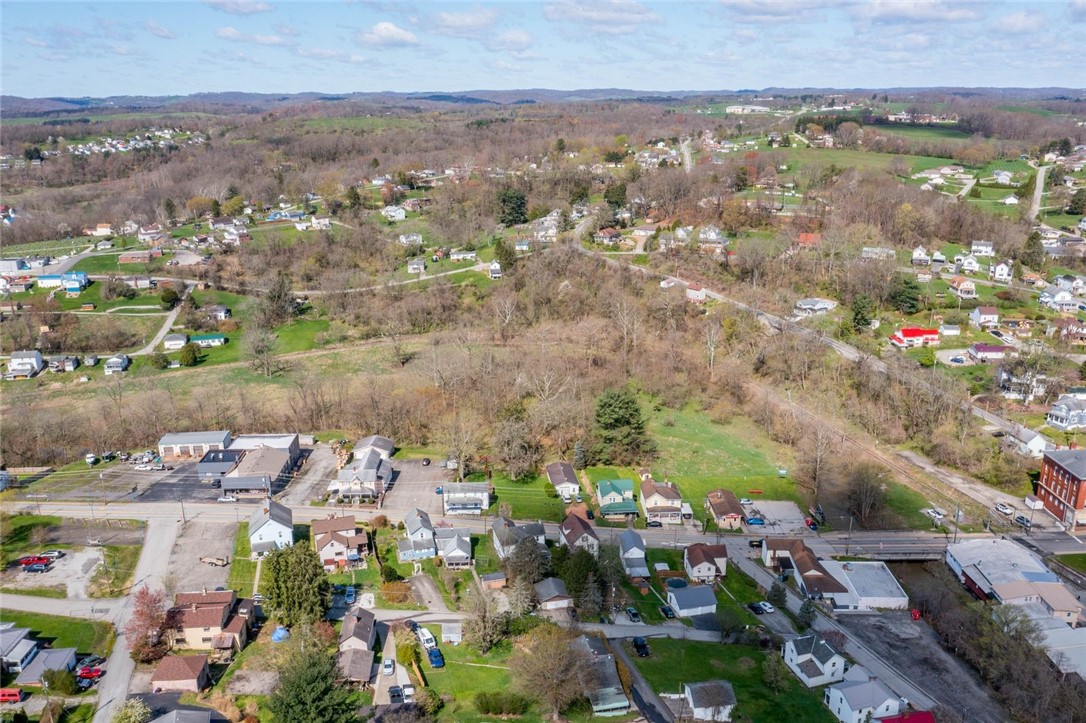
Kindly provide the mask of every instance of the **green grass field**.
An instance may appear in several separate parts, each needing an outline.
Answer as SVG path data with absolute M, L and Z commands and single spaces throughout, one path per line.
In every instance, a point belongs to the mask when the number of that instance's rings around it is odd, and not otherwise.
M 94 622 L 71 617 L 63 617 L 8 610 L 0 610 L 0 622 L 13 622 L 16 626 L 30 628 L 32 636 L 44 642 L 50 642 L 53 648 L 66 647 L 75 647 L 80 654 L 95 654 L 107 658 L 114 644 L 114 632 L 111 624 L 104 622 Z
M 104 558 L 103 563 L 95 572 L 88 586 L 89 596 L 99 598 L 111 598 L 124 596 L 128 593 L 142 549 L 140 545 L 108 545 L 103 548 Z
M 6 515 L 0 516 L 0 536 L 3 540 L 2 552 L 0 558 L 3 562 L 4 567 L 12 565 L 18 558 L 41 549 L 40 543 L 31 542 L 34 530 L 38 528 L 46 528 L 52 526 L 60 525 L 62 521 L 61 517 L 28 515 Z M 84 469 L 87 464 L 83 463 Z
M 880 125 L 873 128 L 881 133 L 915 139 L 932 140 L 947 140 L 964 141 L 970 139 L 970 135 L 951 127 L 895 125 Z
M 91 237 L 74 237 L 76 238 L 61 239 L 14 245 L 6 245 L 4 250 L 5 256 L 19 256 L 26 257 L 44 254 L 48 254 L 55 257 L 70 255 L 84 251 L 96 241 Z M 11 122 L 9 118 L 4 122 Z
M 82 259 L 74 265 L 72 270 L 85 272 L 92 275 L 106 275 L 115 274 L 119 276 L 156 274 L 167 268 L 167 261 L 173 258 L 173 254 L 168 253 L 156 258 L 151 259 L 149 263 L 118 263 L 119 254 L 110 252 L 91 256 Z
M 1045 212 L 1042 221 L 1047 224 L 1056 228 L 1076 228 L 1083 216 L 1060 213 Z
M 787 154 L 790 171 L 794 171 L 806 164 L 813 164 L 827 166 L 833 164 L 841 168 L 856 168 L 861 170 L 880 169 L 887 168 L 894 158 L 904 158 L 909 164 L 912 173 L 954 163 L 951 159 L 920 156 L 904 156 L 845 149 L 802 148 L 794 146 L 789 149 L 784 149 Z
M 250 559 L 251 552 L 248 534 L 248 522 L 241 522 L 238 527 L 235 537 L 234 548 L 230 563 L 227 581 L 227 587 L 235 591 L 241 596 L 250 596 L 254 591 L 254 585 L 256 577 L 256 562 Z
M 536 475 L 524 481 L 514 481 L 502 472 L 495 472 L 491 481 L 495 491 L 495 497 L 490 508 L 490 514 L 496 515 L 501 504 L 511 505 L 513 518 L 553 521 L 560 521 L 566 516 L 561 499 L 550 497 L 547 493 L 551 488 L 544 475 Z M 468 481 L 485 481 L 485 476 L 480 473 L 468 477 Z
M 1084 574 L 1086 574 L 1086 553 L 1079 553 L 1081 554 L 1060 555 L 1056 557 L 1059 562 L 1067 566 Z
M 307 119 L 300 124 L 302 128 L 329 131 L 329 130 L 374 131 L 386 129 L 415 128 L 422 126 L 420 121 L 413 118 L 407 118 L 388 116 L 354 116 L 352 117 L 336 117 Z
M 785 721 L 803 721 L 807 723 L 831 723 L 835 719 L 822 703 L 821 691 L 808 689 L 789 673 L 785 690 L 773 694 L 762 682 L 761 664 L 767 655 L 777 655 L 775 651 L 766 653 L 754 647 L 654 638 L 650 643 L 651 655 L 645 659 L 633 656 L 632 647 L 628 651 L 634 663 L 657 693 L 679 693 L 683 683 L 720 679 L 729 681 L 733 686 L 737 700 L 736 714 L 754 723 Z

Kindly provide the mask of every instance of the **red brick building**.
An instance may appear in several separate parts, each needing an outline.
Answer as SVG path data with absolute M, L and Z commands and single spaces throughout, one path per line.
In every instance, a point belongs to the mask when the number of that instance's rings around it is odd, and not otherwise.
M 1086 450 L 1059 450 L 1045 453 L 1038 485 L 1037 496 L 1042 502 L 1047 510 L 1073 531 L 1078 526 L 1086 526 Z

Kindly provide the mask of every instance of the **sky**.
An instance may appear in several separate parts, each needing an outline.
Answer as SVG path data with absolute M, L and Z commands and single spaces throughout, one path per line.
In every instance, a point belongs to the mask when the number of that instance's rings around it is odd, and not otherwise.
M 921 86 L 1086 87 L 1086 0 L 1023 3 L 988 0 L 719 0 L 693 3 L 628 0 L 572 0 L 481 2 L 342 0 L 335 2 L 277 2 L 273 0 L 206 0 L 79 3 L 5 0 L 0 5 L 1 93 L 26 97 L 140 95 L 177 95 L 212 91 L 301 92 L 438 91 L 534 88 L 622 88 L 642 90 L 708 90 L 777 87 L 916 87 Z

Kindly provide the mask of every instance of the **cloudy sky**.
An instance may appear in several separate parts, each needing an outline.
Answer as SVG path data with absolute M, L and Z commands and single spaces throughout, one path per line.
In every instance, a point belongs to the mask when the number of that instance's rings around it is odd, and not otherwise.
M 524 88 L 626 88 L 652 90 L 764 88 L 770 86 L 882 87 L 899 86 L 1086 86 L 1082 38 L 1086 35 L 1086 0 L 1023 3 L 976 0 L 787 0 L 722 0 L 691 3 L 629 0 L 568 0 L 461 3 L 402 1 L 277 2 L 273 0 L 211 0 L 78 3 L 4 0 L 2 10 L 2 93 L 23 96 L 167 95 L 230 90 L 262 92 L 439 91 Z

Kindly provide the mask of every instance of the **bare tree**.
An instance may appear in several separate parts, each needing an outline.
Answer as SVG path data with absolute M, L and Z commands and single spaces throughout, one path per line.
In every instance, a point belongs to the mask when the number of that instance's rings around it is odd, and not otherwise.
M 275 353 L 277 345 L 277 336 L 269 327 L 255 326 L 247 330 L 245 337 L 245 354 L 254 370 L 261 372 L 265 377 L 269 378 L 275 374 L 279 369 L 275 359 Z
M 639 334 L 643 318 L 640 310 L 634 302 L 624 296 L 611 302 L 609 310 L 609 317 L 616 326 L 621 337 L 624 367 L 629 372 L 629 356 L 636 348 L 639 338 Z
M 572 633 L 556 625 L 546 624 L 535 628 L 518 640 L 518 646 L 522 652 L 510 658 L 509 669 L 518 687 L 528 695 L 536 699 L 550 713 L 553 720 L 558 721 L 562 712 L 568 705 L 582 695 L 586 681 L 591 682 L 592 672 L 588 652 L 571 644 L 574 637 Z
M 715 363 L 717 351 L 721 341 L 721 325 L 719 320 L 714 317 L 710 317 L 706 323 L 704 337 L 708 362 L 710 381 L 715 381 Z
M 517 299 L 515 295 L 511 294 L 496 295 L 492 299 L 491 304 L 498 322 L 501 340 L 503 344 L 507 342 L 513 328 L 513 324 L 517 311 Z

